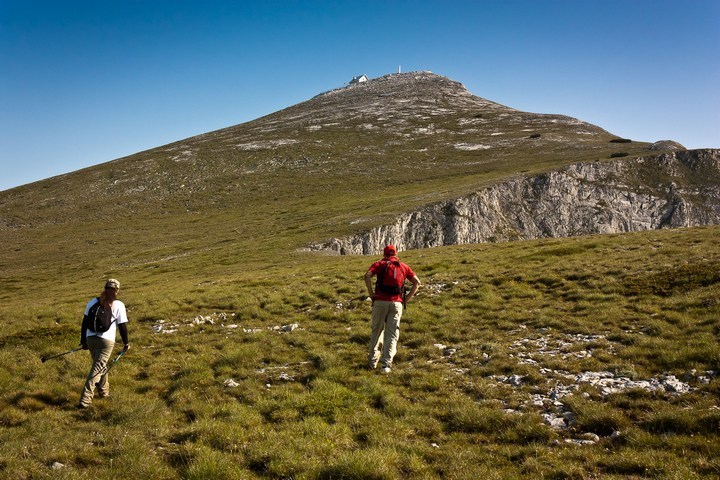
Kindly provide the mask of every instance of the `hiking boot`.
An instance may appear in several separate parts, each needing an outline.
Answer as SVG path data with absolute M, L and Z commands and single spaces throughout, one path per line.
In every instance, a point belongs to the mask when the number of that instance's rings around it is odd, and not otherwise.
M 391 372 L 391 368 L 386 366 L 381 369 L 383 373 L 387 373 L 386 374 Z
M 79 403 L 76 408 L 82 410 L 90 408 L 91 405 L 89 404 Z
M 96 382 L 95 387 L 97 392 L 97 396 L 101 398 L 105 398 L 110 396 L 110 395 L 109 391 L 105 392 L 101 390 L 100 389 L 100 384 Z

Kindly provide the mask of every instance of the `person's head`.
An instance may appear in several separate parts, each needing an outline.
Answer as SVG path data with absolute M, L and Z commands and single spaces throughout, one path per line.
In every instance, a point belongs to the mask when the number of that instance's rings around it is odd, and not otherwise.
M 101 303 L 106 304 L 104 305 L 110 304 L 116 299 L 120 288 L 120 283 L 118 280 L 111 278 L 106 281 L 103 293 L 100 296 Z
M 392 257 L 397 256 L 397 250 L 395 246 L 391 244 L 385 247 L 383 252 L 385 257 Z

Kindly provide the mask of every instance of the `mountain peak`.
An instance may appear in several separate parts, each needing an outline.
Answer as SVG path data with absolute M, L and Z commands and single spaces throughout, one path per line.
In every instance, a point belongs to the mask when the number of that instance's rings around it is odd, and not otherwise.
M 375 112 L 383 112 L 383 115 L 393 115 L 409 109 L 422 114 L 434 116 L 449 113 L 454 109 L 480 108 L 501 108 L 508 111 L 513 110 L 473 95 L 461 83 L 429 71 L 414 72 L 389 74 L 359 83 L 355 83 L 322 93 L 299 105 L 321 110 L 326 107 L 339 108 L 345 111 L 371 115 Z
M 378 188 L 391 192 L 394 184 L 415 185 L 414 205 L 467 192 L 475 183 L 504 178 L 522 172 L 544 170 L 580 161 L 607 158 L 618 147 L 608 142 L 614 137 L 600 128 L 566 116 L 537 114 L 515 110 L 471 94 L 461 83 L 425 70 L 388 75 L 335 89 L 258 119 L 163 146 L 0 195 L 0 226 L 49 224 L 64 219 L 80 222 L 115 216 L 115 210 L 105 208 L 109 199 L 123 204 L 125 212 L 141 218 L 201 212 L 239 209 L 280 201 L 294 205 L 297 198 L 317 197 L 318 201 L 334 201 L 332 195 L 345 195 L 348 190 L 374 195 Z M 407 209 L 407 198 L 399 197 L 383 205 L 382 211 Z M 635 143 L 621 146 L 629 155 L 646 147 Z M 392 175 L 393 183 L 376 187 L 377 180 Z
M 415 72 L 398 73 L 394 73 L 375 78 L 367 78 L 366 76 L 358 77 L 354 79 L 365 77 L 367 81 L 351 82 L 349 85 L 319 94 L 315 98 L 349 92 L 358 93 L 380 94 L 394 92 L 398 90 L 417 89 L 424 89 L 431 87 L 449 89 L 464 93 L 469 93 L 461 83 L 429 71 L 413 71 Z

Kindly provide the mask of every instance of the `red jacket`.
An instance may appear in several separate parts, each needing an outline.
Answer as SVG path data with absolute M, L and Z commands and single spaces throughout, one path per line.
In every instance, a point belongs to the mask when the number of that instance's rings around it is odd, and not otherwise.
M 380 275 L 384 271 L 386 262 L 391 261 L 397 262 L 400 264 L 398 269 L 402 276 L 401 280 L 404 282 L 405 279 L 414 277 L 416 276 L 412 269 L 407 264 L 400 262 L 396 256 L 391 257 L 385 257 L 381 260 L 373 263 L 369 268 L 369 271 L 374 275 Z M 374 299 L 379 300 L 395 302 L 402 302 L 402 294 L 392 294 L 380 291 L 376 289 Z

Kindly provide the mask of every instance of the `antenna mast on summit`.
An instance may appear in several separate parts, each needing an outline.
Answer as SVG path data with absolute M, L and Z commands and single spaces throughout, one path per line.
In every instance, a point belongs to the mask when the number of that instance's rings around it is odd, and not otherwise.
M 401 72 L 401 65 L 399 65 L 398 68 L 398 74 L 402 73 Z

